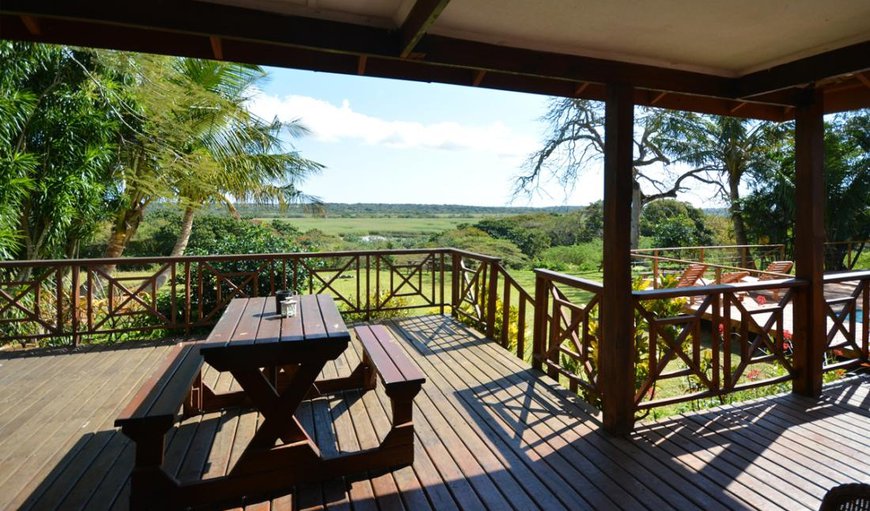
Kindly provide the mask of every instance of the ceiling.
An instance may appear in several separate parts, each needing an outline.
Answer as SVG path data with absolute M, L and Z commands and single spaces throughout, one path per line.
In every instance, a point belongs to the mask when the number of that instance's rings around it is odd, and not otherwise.
M 827 112 L 870 107 L 870 0 L 737 0 L 700 2 L 696 0 L 246 0 L 153 0 L 149 2 L 5 0 L 0 5 L 0 37 L 241 61 L 325 71 L 449 83 L 601 100 L 607 83 L 634 85 L 636 103 L 712 113 L 781 120 L 790 118 L 810 83 L 823 90 Z

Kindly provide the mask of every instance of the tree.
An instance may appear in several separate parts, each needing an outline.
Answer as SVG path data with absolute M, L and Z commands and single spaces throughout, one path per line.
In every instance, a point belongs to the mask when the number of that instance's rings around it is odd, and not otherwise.
M 557 98 L 551 101 L 548 111 L 543 118 L 548 127 L 543 147 L 531 155 L 525 165 L 526 173 L 517 179 L 515 193 L 531 193 L 538 188 L 542 174 L 548 173 L 556 177 L 563 187 L 571 189 L 579 175 L 588 165 L 603 158 L 604 150 L 604 111 L 602 103 L 579 99 Z M 640 214 L 644 205 L 661 198 L 674 197 L 684 188 L 684 182 L 690 178 L 708 182 L 704 169 L 686 171 L 677 175 L 669 168 L 675 147 L 664 145 L 663 141 L 671 138 L 668 132 L 672 125 L 671 118 L 689 115 L 679 112 L 639 107 L 636 111 L 635 155 L 633 161 L 634 186 L 632 203 L 631 246 L 638 247 Z M 655 169 L 663 169 L 659 174 Z
M 864 110 L 851 114 L 842 114 L 829 119 L 825 127 L 826 228 L 828 239 L 832 241 L 861 241 L 870 238 L 870 111 Z M 793 151 L 782 151 L 776 165 L 756 176 L 751 183 L 752 192 L 744 202 L 748 230 L 756 239 L 773 243 L 785 243 L 790 253 L 793 242 L 795 211 L 798 206 L 795 202 L 795 165 Z M 845 246 L 833 245 L 826 254 L 827 269 L 844 269 Z
M 104 214 L 103 196 L 111 166 L 120 120 L 116 113 L 121 104 L 100 92 L 104 89 L 117 87 L 116 78 L 101 65 L 94 52 L 56 46 L 0 42 L 0 146 L 0 256 L 28 259 L 75 257 L 82 242 L 92 236 Z
M 788 126 L 781 124 L 720 116 L 712 116 L 688 113 L 667 118 L 667 137 L 660 142 L 681 161 L 694 166 L 692 171 L 714 176 L 719 195 L 728 205 L 737 245 L 747 245 L 748 241 L 740 193 L 740 185 L 747 174 L 766 175 L 776 163 L 785 148 Z
M 182 228 L 171 255 L 182 255 L 188 242 L 196 210 L 206 203 L 223 202 L 232 210 L 231 198 L 268 202 L 296 201 L 305 198 L 297 186 L 303 177 L 320 169 L 320 165 L 285 149 L 280 135 L 285 132 L 297 137 L 307 132 L 298 122 L 265 121 L 248 112 L 246 102 L 250 88 L 266 75 L 261 68 L 220 62 L 170 58 L 148 55 L 123 58 L 117 65 L 132 69 L 138 76 L 132 92 L 138 107 L 135 128 L 125 141 L 115 178 L 114 201 L 114 219 L 105 257 L 119 257 L 135 234 L 147 207 L 157 200 L 175 200 L 184 210 Z
M 181 233 L 170 255 L 179 256 L 183 254 L 189 238 L 195 211 L 208 202 L 224 203 L 235 213 L 230 197 L 256 203 L 268 203 L 275 201 L 282 205 L 286 203 L 315 200 L 298 190 L 298 184 L 310 174 L 321 170 L 322 165 L 302 157 L 294 151 L 285 151 L 281 136 L 282 132 L 294 138 L 306 135 L 309 131 L 296 120 L 285 123 L 275 120 L 267 122 L 251 114 L 246 108 L 247 96 L 253 85 L 266 75 L 260 68 L 210 61 L 185 59 L 177 62 L 181 70 L 180 79 L 189 81 L 189 88 L 201 88 L 216 95 L 219 102 L 210 106 L 188 112 L 199 131 L 190 133 L 190 138 L 185 145 L 185 154 L 192 159 L 191 166 L 178 182 L 177 197 L 184 209 Z
M 640 223 L 640 235 L 654 238 L 654 246 L 659 247 L 710 245 L 713 241 L 713 231 L 707 227 L 704 212 L 690 204 L 671 199 L 663 199 L 646 205 L 643 210 Z

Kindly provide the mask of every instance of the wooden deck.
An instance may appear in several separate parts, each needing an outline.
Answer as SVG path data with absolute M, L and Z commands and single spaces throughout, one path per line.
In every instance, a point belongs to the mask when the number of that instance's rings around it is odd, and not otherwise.
M 247 510 L 327 508 L 363 510 L 536 509 L 816 509 L 826 489 L 840 483 L 870 480 L 870 378 L 864 377 L 827 387 L 822 399 L 814 400 L 787 395 L 641 425 L 629 439 L 614 439 L 598 431 L 598 419 L 565 391 L 474 332 L 443 316 L 400 319 L 389 326 L 429 379 L 415 401 L 416 457 L 415 465 L 389 473 L 300 487 L 291 495 L 270 501 L 244 503 Z M 0 356 L 0 509 L 127 509 L 127 478 L 132 466 L 132 446 L 112 425 L 113 419 L 168 349 L 159 345 L 82 351 Z M 222 475 L 238 456 L 236 442 L 251 435 L 258 419 L 257 413 L 223 412 L 190 419 L 174 430 L 169 446 L 169 466 L 182 480 Z M 315 400 L 305 405 L 301 417 L 316 433 L 318 443 L 327 454 L 374 445 L 388 428 L 388 400 L 379 392 Z M 327 372 L 344 373 L 357 361 L 356 349 L 327 368 Z M 205 374 L 220 390 L 234 386 L 231 378 L 213 372 Z

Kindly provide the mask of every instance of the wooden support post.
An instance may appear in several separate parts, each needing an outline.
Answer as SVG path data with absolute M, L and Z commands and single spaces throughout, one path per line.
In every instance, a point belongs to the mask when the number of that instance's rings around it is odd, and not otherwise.
M 824 129 L 822 92 L 810 89 L 800 105 L 796 109 L 795 140 L 796 162 L 796 203 L 802 205 L 797 209 L 795 223 L 795 277 L 809 282 L 809 287 L 799 288 L 795 298 L 794 313 L 794 334 L 795 347 L 794 362 L 797 373 L 793 388 L 794 392 L 809 396 L 818 396 L 821 392 L 824 352 L 826 341 L 826 320 L 823 276 L 824 270 L 824 245 L 826 237 L 824 220 L 826 195 L 824 172 Z
M 603 400 L 604 427 L 610 434 L 621 435 L 629 433 L 634 427 L 634 384 L 633 301 L 631 292 L 630 237 L 631 212 L 633 191 L 632 167 L 633 161 L 633 90 L 631 86 L 609 84 L 606 93 L 604 184 L 604 202 L 603 289 L 601 306 L 600 383 Z

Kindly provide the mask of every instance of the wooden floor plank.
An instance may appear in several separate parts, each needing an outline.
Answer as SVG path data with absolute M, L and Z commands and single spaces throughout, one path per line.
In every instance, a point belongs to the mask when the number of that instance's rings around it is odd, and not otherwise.
M 611 440 L 602 435 L 599 430 L 581 422 L 565 421 L 558 411 L 559 407 L 551 406 L 548 411 L 538 414 L 533 412 L 528 414 L 540 423 L 547 425 L 561 436 L 564 443 L 559 449 L 568 448 L 577 449 L 592 460 L 598 471 L 605 473 L 613 470 L 632 475 L 615 481 L 627 492 L 645 497 L 644 502 L 657 508 L 675 500 L 678 507 L 691 505 L 682 498 L 687 494 L 683 486 L 683 494 L 675 487 L 659 478 L 658 466 L 634 446 L 617 440 Z M 719 503 L 703 495 L 694 495 L 695 499 L 707 509 L 719 509 Z M 484 366 L 488 363 L 484 360 L 477 360 Z M 598 478 L 597 482 L 602 482 L 604 478 Z
M 76 452 L 87 444 L 86 439 L 87 428 L 92 427 L 98 430 L 109 425 L 108 417 L 114 415 L 118 409 L 118 402 L 130 394 L 130 386 L 139 386 L 146 375 L 139 368 L 147 358 L 129 357 L 132 363 L 125 363 L 125 350 L 117 350 L 105 356 L 95 351 L 82 355 L 90 358 L 84 365 L 89 378 L 79 375 L 72 379 L 64 381 L 64 385 L 45 399 L 52 401 L 27 429 L 27 435 L 19 438 L 20 444 L 6 451 L 11 455 L 0 465 L 15 464 L 15 469 L 5 483 L 0 484 L 0 495 L 14 496 L 9 503 L 12 507 L 18 507 L 31 500 L 38 489 L 46 489 L 44 470 L 50 470 L 50 476 L 61 473 L 66 462 L 75 459 Z M 132 370 L 133 377 L 132 381 L 123 382 L 128 370 Z M 80 381 L 91 381 L 92 385 L 76 385 Z M 44 452 L 45 456 L 33 456 L 33 452 Z
M 349 477 L 298 487 L 286 496 L 235 503 L 241 511 L 322 509 L 359 510 L 561 509 L 817 509 L 822 495 L 833 484 L 870 480 L 870 377 L 860 377 L 826 386 L 821 399 L 784 395 L 641 424 L 629 439 L 612 438 L 598 431 L 599 417 L 553 381 L 533 371 L 496 344 L 449 318 L 435 316 L 397 319 L 391 328 L 400 346 L 423 371 L 428 380 L 415 401 L 415 463 L 391 472 Z M 80 351 L 0 356 L 0 508 L 127 509 L 133 445 L 111 425 L 116 415 L 160 361 L 162 346 L 92 347 Z M 223 475 L 234 465 L 261 418 L 255 411 L 235 410 L 189 418 L 169 432 L 166 470 L 190 480 Z M 326 455 L 377 445 L 390 427 L 390 403 L 382 389 L 367 393 L 351 392 L 304 402 L 298 416 Z M 359 361 L 360 347 L 356 344 L 324 369 L 324 375 L 347 375 Z M 240 388 L 231 375 L 206 368 L 202 378 L 218 392 Z

